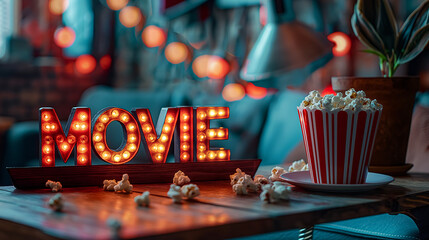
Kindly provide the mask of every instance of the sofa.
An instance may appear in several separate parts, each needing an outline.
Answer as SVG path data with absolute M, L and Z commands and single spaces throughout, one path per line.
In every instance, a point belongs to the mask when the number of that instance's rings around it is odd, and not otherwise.
M 302 140 L 302 136 L 296 108 L 306 94 L 296 91 L 287 90 L 270 95 L 262 99 L 254 99 L 247 97 L 235 102 L 226 102 L 220 96 L 203 93 L 191 83 L 183 83 L 168 89 L 161 89 L 150 91 L 128 90 L 119 90 L 104 86 L 98 86 L 88 89 L 82 96 L 78 106 L 90 107 L 92 116 L 105 107 L 112 106 L 123 108 L 129 111 L 133 108 L 149 108 L 153 118 L 156 119 L 162 107 L 185 106 L 228 106 L 230 110 L 230 119 L 213 121 L 211 126 L 228 128 L 230 133 L 229 139 L 224 141 L 214 141 L 212 146 L 223 147 L 231 150 L 231 159 L 245 159 L 258 158 L 262 159 L 262 165 L 272 165 L 282 163 L 288 155 Z M 402 214 L 395 215 L 384 214 L 380 215 L 332 223 L 316 225 L 314 235 L 316 239 L 419 239 L 419 231 L 412 219 Z M 4 167 L 27 166 L 39 166 L 39 143 L 39 122 L 21 122 L 15 124 L 8 133 L 6 150 L 1 167 L 1 185 L 9 185 L 12 184 Z M 122 130 L 119 124 L 112 123 L 107 130 L 108 145 L 112 148 L 119 146 L 122 140 Z M 285 231 L 249 237 L 245 239 L 293 239 L 297 237 L 298 230 Z M 145 158 L 144 148 L 140 148 L 138 154 L 130 163 L 143 163 L 149 161 Z M 74 161 L 70 159 L 66 164 L 57 160 L 55 165 L 74 165 Z M 106 163 L 93 156 L 93 164 L 104 164 Z M 167 161 L 172 161 L 173 157 L 171 153 Z M 25 152 L 21 147 L 25 145 Z M 65 122 L 68 119 L 59 119 Z

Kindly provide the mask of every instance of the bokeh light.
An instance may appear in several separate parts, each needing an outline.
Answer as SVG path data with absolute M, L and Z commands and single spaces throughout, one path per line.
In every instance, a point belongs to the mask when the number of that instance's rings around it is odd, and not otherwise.
M 240 84 L 236 83 L 231 83 L 227 85 L 226 85 L 222 91 L 222 95 L 225 100 L 230 102 L 233 101 L 241 100 L 245 95 L 245 91 L 244 87 Z
M 142 18 L 142 14 L 139 8 L 133 6 L 129 6 L 122 9 L 119 14 L 119 19 L 122 25 L 128 28 L 134 27 L 137 25 L 138 25 Z
M 56 45 L 62 48 L 70 47 L 74 42 L 76 37 L 75 33 L 73 29 L 69 27 L 61 27 L 57 29 L 54 34 L 54 41 Z
M 256 86 L 252 83 L 248 83 L 246 86 L 246 89 L 248 96 L 254 99 L 261 99 L 267 96 L 267 92 L 268 92 L 266 88 Z
M 207 70 L 207 75 L 209 78 L 216 79 L 222 79 L 228 74 L 230 69 L 229 64 L 226 60 L 218 56 L 211 56 L 208 61 Z
M 82 74 L 88 74 L 94 71 L 96 66 L 96 61 L 94 57 L 90 55 L 84 54 L 86 55 L 82 55 L 77 58 L 75 64 L 76 71 Z
M 328 85 L 330 86 L 327 86 L 321 93 L 322 98 L 323 96 L 331 94 L 336 95 L 336 93 L 333 89 L 332 85 Z
M 328 40 L 334 43 L 335 45 L 332 50 L 334 56 L 343 56 L 349 53 L 349 52 L 351 48 L 351 42 L 350 38 L 347 34 L 340 32 L 335 32 L 328 35 Z
M 210 60 L 210 55 L 202 55 L 198 57 L 193 61 L 192 66 L 193 71 L 197 77 L 201 78 L 207 77 L 208 64 L 209 58 Z
M 166 40 L 166 35 L 163 29 L 153 25 L 150 25 L 145 28 L 142 33 L 142 40 L 145 45 L 150 48 L 157 47 L 158 47 L 164 44 Z
M 63 14 L 68 7 L 69 5 L 69 0 L 50 0 L 49 3 L 49 9 L 50 13 L 55 15 L 59 15 Z
M 168 44 L 165 50 L 165 55 L 168 61 L 174 64 L 178 64 L 186 60 L 186 59 L 188 55 L 188 50 L 185 44 L 178 42 L 173 42 L 169 44 Z
M 106 2 L 109 8 L 116 11 L 117 10 L 119 10 L 123 8 L 128 4 L 129 0 L 106 0 Z
M 110 68 L 112 61 L 112 59 L 110 55 L 107 55 L 103 56 L 100 60 L 100 67 L 105 70 L 108 70 Z

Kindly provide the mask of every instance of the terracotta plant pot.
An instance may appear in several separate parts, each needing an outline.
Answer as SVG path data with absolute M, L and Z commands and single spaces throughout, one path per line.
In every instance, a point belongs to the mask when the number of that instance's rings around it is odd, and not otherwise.
M 415 98 L 419 85 L 419 81 L 418 77 L 396 77 L 390 78 L 376 77 L 372 78 L 352 77 L 333 77 L 332 82 L 333 90 L 339 92 L 344 92 L 352 87 L 356 90 L 364 90 L 368 98 L 375 99 L 383 105 L 383 110 L 377 133 L 369 170 L 369 171 L 395 175 L 405 174 L 413 165 L 405 163 L 412 115 Z

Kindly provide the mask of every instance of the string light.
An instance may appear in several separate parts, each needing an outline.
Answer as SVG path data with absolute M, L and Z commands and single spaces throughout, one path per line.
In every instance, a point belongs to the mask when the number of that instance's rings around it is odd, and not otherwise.
M 207 76 L 212 79 L 222 79 L 229 73 L 230 67 L 228 62 L 224 59 L 220 57 L 216 56 L 213 56 L 209 58 L 207 68 Z
M 347 34 L 340 32 L 335 32 L 328 35 L 328 40 L 334 43 L 335 45 L 332 50 L 334 56 L 343 56 L 349 53 L 349 52 L 351 48 L 351 42 L 350 38 Z
M 90 55 L 85 54 L 80 56 L 76 59 L 75 65 L 77 72 L 81 73 L 82 74 L 88 74 L 94 71 L 96 66 L 96 61 L 94 57 Z
M 244 87 L 240 84 L 236 83 L 230 83 L 223 88 L 222 92 L 222 96 L 225 100 L 229 102 L 241 100 L 245 95 L 245 91 Z
M 129 0 L 106 0 L 106 2 L 109 8 L 115 11 L 119 10 L 126 6 L 128 4 Z
M 71 46 L 74 42 L 76 37 L 75 32 L 72 28 L 68 27 L 61 27 L 57 29 L 54 34 L 54 41 L 56 45 L 62 48 L 66 48 Z
M 188 56 L 188 50 L 185 44 L 178 42 L 173 42 L 169 44 L 168 44 L 165 50 L 165 55 L 167 60 L 173 64 L 178 64 L 184 62 Z
M 210 55 L 201 55 L 194 60 L 192 64 L 192 69 L 196 76 L 200 78 L 204 78 L 207 77 L 208 73 L 208 64 L 210 57 Z
M 137 25 L 138 25 L 142 18 L 142 15 L 140 9 L 136 7 L 132 6 L 127 6 L 120 11 L 119 15 L 119 19 L 122 25 L 128 28 L 134 27 Z
M 150 48 L 163 46 L 162 45 L 165 43 L 166 39 L 166 34 L 163 29 L 153 25 L 150 25 L 145 28 L 142 33 L 142 40 L 145 45 Z
M 67 9 L 69 5 L 69 0 L 50 0 L 49 3 L 49 9 L 50 13 L 56 15 L 60 15 L 64 13 Z
M 256 86 L 252 83 L 248 83 L 246 87 L 246 89 L 248 96 L 254 99 L 261 99 L 267 96 L 267 92 L 268 92 L 266 88 Z

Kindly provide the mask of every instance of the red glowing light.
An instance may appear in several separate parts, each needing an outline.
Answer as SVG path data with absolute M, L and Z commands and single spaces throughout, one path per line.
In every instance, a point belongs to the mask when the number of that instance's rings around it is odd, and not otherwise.
M 185 44 L 178 42 L 173 42 L 169 44 L 168 45 L 165 50 L 165 55 L 168 61 L 174 64 L 178 64 L 181 63 L 186 60 L 186 59 L 188 55 L 188 50 Z
M 129 6 L 122 9 L 119 14 L 119 19 L 123 26 L 127 27 L 128 28 L 134 27 L 139 23 L 142 18 L 142 15 L 140 9 L 136 7 L 132 6 Z
M 116 10 L 120 10 L 121 9 L 127 5 L 129 1 L 127 0 L 106 0 L 106 2 L 109 8 L 116 11 Z
M 74 43 L 75 39 L 75 33 L 73 29 L 69 27 L 61 27 L 56 30 L 54 34 L 54 41 L 56 44 L 58 46 L 62 48 L 66 48 L 71 46 Z
M 322 98 L 323 96 L 331 94 L 336 95 L 336 92 L 333 90 L 332 85 L 328 85 L 330 86 L 327 86 L 321 93 Z
M 235 101 L 241 100 L 245 95 L 245 91 L 244 87 L 240 84 L 236 83 L 231 83 L 227 85 L 226 85 L 222 91 L 222 95 L 225 100 L 230 102 Z
M 336 56 L 342 56 L 346 55 L 350 51 L 351 45 L 351 41 L 349 36 L 344 33 L 340 32 L 335 32 L 328 35 L 328 40 L 334 43 L 335 43 L 335 45 L 332 50 L 335 57 Z
M 248 96 L 254 99 L 260 99 L 264 98 L 267 94 L 267 89 L 265 88 L 256 86 L 252 83 L 248 83 L 246 87 L 247 92 Z
M 223 79 L 228 73 L 230 69 L 229 64 L 226 60 L 220 57 L 216 56 L 211 56 L 209 60 L 208 59 L 207 72 L 207 76 L 212 79 Z
M 60 15 L 68 8 L 69 4 L 69 0 L 50 0 L 49 3 L 49 10 L 51 13 L 52 14 L 56 15 Z
M 193 61 L 192 66 L 193 72 L 200 78 L 208 77 L 207 76 L 208 64 L 210 57 L 209 55 L 202 55 L 198 57 Z
M 75 63 L 75 67 L 78 72 L 82 74 L 88 74 L 94 71 L 96 66 L 96 61 L 94 57 L 90 55 L 82 55 L 77 58 Z
M 145 45 L 150 48 L 154 47 L 158 47 L 164 44 L 166 40 L 166 35 L 163 29 L 153 25 L 150 25 L 145 28 L 142 33 L 142 40 Z
M 259 19 L 262 26 L 265 26 L 267 21 L 267 12 L 265 6 L 262 5 L 259 9 Z
M 100 67 L 105 70 L 108 70 L 110 68 L 112 61 L 112 59 L 110 55 L 107 55 L 103 56 L 100 60 Z

